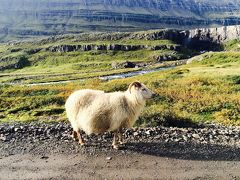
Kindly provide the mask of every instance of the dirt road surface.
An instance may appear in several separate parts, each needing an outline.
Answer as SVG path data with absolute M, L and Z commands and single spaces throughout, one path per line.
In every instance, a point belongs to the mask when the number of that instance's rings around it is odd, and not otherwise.
M 240 179 L 240 162 L 234 161 L 211 161 L 181 160 L 173 158 L 159 157 L 148 155 L 137 154 L 129 155 L 123 155 L 119 154 L 112 156 L 102 154 L 97 156 L 88 156 L 81 154 L 62 155 L 52 154 L 44 157 L 29 155 L 31 154 L 23 155 L 14 155 L 0 159 L 0 173 L 1 179 L 220 179 Z
M 239 129 L 213 128 L 190 129 L 174 128 L 155 128 L 137 129 L 133 131 L 125 133 L 126 144 L 118 150 L 111 149 L 111 142 L 112 138 L 111 134 L 106 134 L 102 136 L 92 136 L 88 137 L 84 136 L 87 141 L 86 146 L 82 147 L 76 142 L 73 141 L 69 136 L 71 130 L 69 126 L 64 124 L 60 125 L 20 126 L 0 126 L 0 180 L 15 179 L 107 179 L 181 179 L 194 179 L 198 180 L 203 179 L 220 180 L 231 179 L 240 180 L 240 162 Z M 209 138 L 212 131 L 216 131 L 215 137 Z M 178 140 L 184 135 L 191 138 Z M 204 140 L 200 140 L 201 136 Z

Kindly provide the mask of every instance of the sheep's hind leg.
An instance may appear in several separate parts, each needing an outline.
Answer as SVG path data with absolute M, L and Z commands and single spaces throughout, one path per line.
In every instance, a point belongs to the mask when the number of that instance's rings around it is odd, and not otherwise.
M 114 149 L 119 149 L 118 142 L 118 132 L 116 132 L 118 131 L 114 132 L 113 142 L 112 145 Z
M 83 146 L 85 143 L 85 142 L 80 133 L 80 129 L 76 132 L 77 134 L 77 136 L 79 140 L 79 144 Z
M 76 141 L 78 140 L 77 132 L 73 130 L 71 137 Z

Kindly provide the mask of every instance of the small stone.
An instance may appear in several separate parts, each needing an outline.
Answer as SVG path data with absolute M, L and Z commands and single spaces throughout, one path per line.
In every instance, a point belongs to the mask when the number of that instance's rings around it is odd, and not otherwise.
M 113 158 L 111 157 L 107 157 L 106 160 L 111 160 Z
M 46 156 L 43 156 L 39 159 L 48 159 L 50 157 Z
M 192 137 L 198 139 L 201 137 L 197 134 L 193 134 Z
M 7 140 L 6 135 L 5 137 L 2 133 L 0 136 L 0 140 L 5 141 Z
M 218 133 L 218 132 L 214 130 L 215 131 L 212 131 L 213 136 L 214 135 L 217 135 Z
M 161 139 L 161 135 L 157 135 L 153 138 L 156 139 Z
M 9 130 L 10 132 L 14 132 L 14 126 L 9 126 Z
M 148 129 L 145 133 L 145 134 L 150 135 L 151 135 L 151 131 L 149 130 Z
M 169 139 L 166 139 L 165 142 L 169 142 Z
M 139 133 L 138 132 L 134 132 L 133 135 L 133 136 L 137 136 Z
M 188 141 L 188 137 L 184 135 L 182 136 L 184 141 Z
M 178 139 L 174 139 L 174 142 L 178 142 L 182 140 L 180 139 L 176 138 Z

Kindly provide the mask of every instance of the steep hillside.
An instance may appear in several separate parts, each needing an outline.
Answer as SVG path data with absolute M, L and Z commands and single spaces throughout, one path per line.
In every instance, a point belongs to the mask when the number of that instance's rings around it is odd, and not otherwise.
M 178 28 L 211 26 L 222 25 L 232 25 L 240 23 L 240 0 L 227 0 L 221 1 L 211 0 L 87 0 L 40 0 L 36 1 L 32 0 L 0 0 L 0 41 L 4 41 L 19 38 L 25 38 L 35 36 L 53 35 L 67 33 L 74 33 L 90 31 L 130 31 L 150 29 L 166 27 L 173 27 Z

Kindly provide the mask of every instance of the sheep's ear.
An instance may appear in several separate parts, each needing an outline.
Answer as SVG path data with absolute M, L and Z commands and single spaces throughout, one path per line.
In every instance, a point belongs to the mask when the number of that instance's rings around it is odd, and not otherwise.
M 129 90 L 131 94 L 131 90 L 132 86 L 136 87 L 137 88 L 141 88 L 142 86 L 140 82 L 139 81 L 135 81 L 137 82 L 134 82 L 129 85 Z

